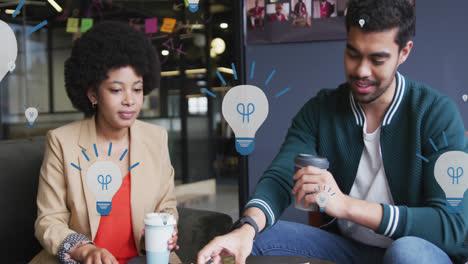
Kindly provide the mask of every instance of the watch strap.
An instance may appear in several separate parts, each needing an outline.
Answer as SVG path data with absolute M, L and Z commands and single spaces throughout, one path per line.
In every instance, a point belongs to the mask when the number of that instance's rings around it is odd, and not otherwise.
M 259 231 L 259 230 L 258 226 L 255 221 L 251 217 L 246 215 L 247 216 L 244 216 L 235 222 L 232 227 L 231 230 L 232 231 L 239 228 L 245 224 L 247 224 L 251 225 L 254 229 L 255 232 L 254 241 L 257 236 Z

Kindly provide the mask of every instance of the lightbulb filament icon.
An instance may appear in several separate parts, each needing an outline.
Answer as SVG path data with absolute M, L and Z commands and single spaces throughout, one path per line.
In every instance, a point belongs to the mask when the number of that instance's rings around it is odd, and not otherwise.
M 456 172 L 455 169 L 453 167 L 449 167 L 447 170 L 447 173 L 450 178 L 452 178 L 452 184 L 459 184 L 459 179 L 462 175 L 463 177 L 463 168 L 461 167 L 457 167 Z
M 246 113 L 245 104 L 241 103 L 240 102 L 237 106 L 237 109 L 238 113 L 242 116 L 242 120 L 243 124 L 245 121 L 245 117 L 247 117 L 247 123 L 250 123 L 250 115 L 254 114 L 255 108 L 254 104 L 250 103 L 247 106 L 247 111 Z M 243 110 L 240 110 L 241 109 Z
M 105 189 L 107 192 L 108 188 L 108 184 L 112 182 L 112 176 L 110 175 L 106 175 L 104 179 L 104 175 L 99 175 L 98 178 L 98 182 L 102 185 L 102 189 L 103 191 Z

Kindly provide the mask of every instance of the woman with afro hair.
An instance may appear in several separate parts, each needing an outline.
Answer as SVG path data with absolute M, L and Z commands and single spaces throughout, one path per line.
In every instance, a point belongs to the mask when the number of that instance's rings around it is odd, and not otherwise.
M 37 201 L 38 210 L 34 233 L 44 249 L 30 263 L 51 263 L 122 264 L 145 252 L 144 241 L 144 218 L 147 213 L 163 211 L 172 213 L 178 219 L 174 189 L 174 171 L 170 161 L 167 140 L 167 132 L 163 128 L 137 120 L 143 101 L 144 96 L 160 85 L 160 66 L 156 52 L 145 35 L 128 25 L 117 22 L 105 22 L 95 26 L 74 43 L 71 55 L 65 63 L 65 87 L 73 106 L 85 114 L 86 118 L 47 132 L 44 158 L 40 173 Z M 104 187 L 103 182 L 93 178 L 87 179 L 87 169 L 97 161 L 109 161 L 121 170 L 122 184 L 113 197 L 107 212 L 98 209 L 97 199 L 92 190 L 93 184 Z M 168 243 L 168 250 L 177 250 L 177 227 Z M 106 176 L 106 182 L 112 180 Z

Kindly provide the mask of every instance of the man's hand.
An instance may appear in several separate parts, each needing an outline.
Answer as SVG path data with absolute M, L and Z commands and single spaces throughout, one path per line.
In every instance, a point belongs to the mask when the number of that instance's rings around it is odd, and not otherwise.
M 304 202 L 306 207 L 309 207 L 312 203 L 316 203 L 315 196 L 322 191 L 329 192 L 330 196 L 325 208 L 325 212 L 332 217 L 345 218 L 346 212 L 348 196 L 343 194 L 337 185 L 333 176 L 329 171 L 311 166 L 307 166 L 297 171 L 293 177 L 296 182 L 292 192 L 295 196 L 296 201 L 302 201 L 303 197 L 305 196 Z
M 215 238 L 198 253 L 197 264 L 204 264 L 212 258 L 214 264 L 220 264 L 223 257 L 228 256 L 234 256 L 237 264 L 245 264 L 246 259 L 250 254 L 252 250 L 253 245 L 253 241 L 255 234 L 253 227 L 248 224 L 244 224 L 243 226 L 223 236 L 217 237 Z
M 80 247 L 74 250 L 70 254 L 73 259 L 78 261 L 84 264 L 119 264 L 115 257 L 111 253 L 105 249 L 101 248 L 97 248 L 97 247 L 91 244 L 87 244 Z

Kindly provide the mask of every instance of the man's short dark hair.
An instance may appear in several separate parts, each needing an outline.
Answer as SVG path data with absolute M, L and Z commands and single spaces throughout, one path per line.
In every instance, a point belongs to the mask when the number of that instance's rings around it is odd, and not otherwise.
M 144 95 L 148 94 L 155 88 L 159 86 L 161 75 L 161 68 L 157 54 L 151 43 L 142 32 L 138 31 L 130 25 L 119 22 L 106 22 L 96 25 L 74 42 L 71 55 L 65 62 L 65 85 L 67 93 L 74 107 L 83 112 L 88 117 L 96 113 L 96 108 L 93 108 L 87 96 L 88 88 L 97 89 L 101 82 L 108 78 L 107 73 L 111 70 L 127 66 L 131 67 L 135 70 L 136 74 L 142 76 L 143 80 L 143 91 Z
M 415 34 L 415 15 L 414 8 L 408 0 L 350 0 L 348 7 L 346 19 L 346 27 L 348 32 L 352 26 L 361 27 L 359 22 L 362 18 L 366 21 L 362 29 L 366 32 L 381 32 L 395 28 L 399 28 L 395 42 L 398 44 L 400 51 Z

